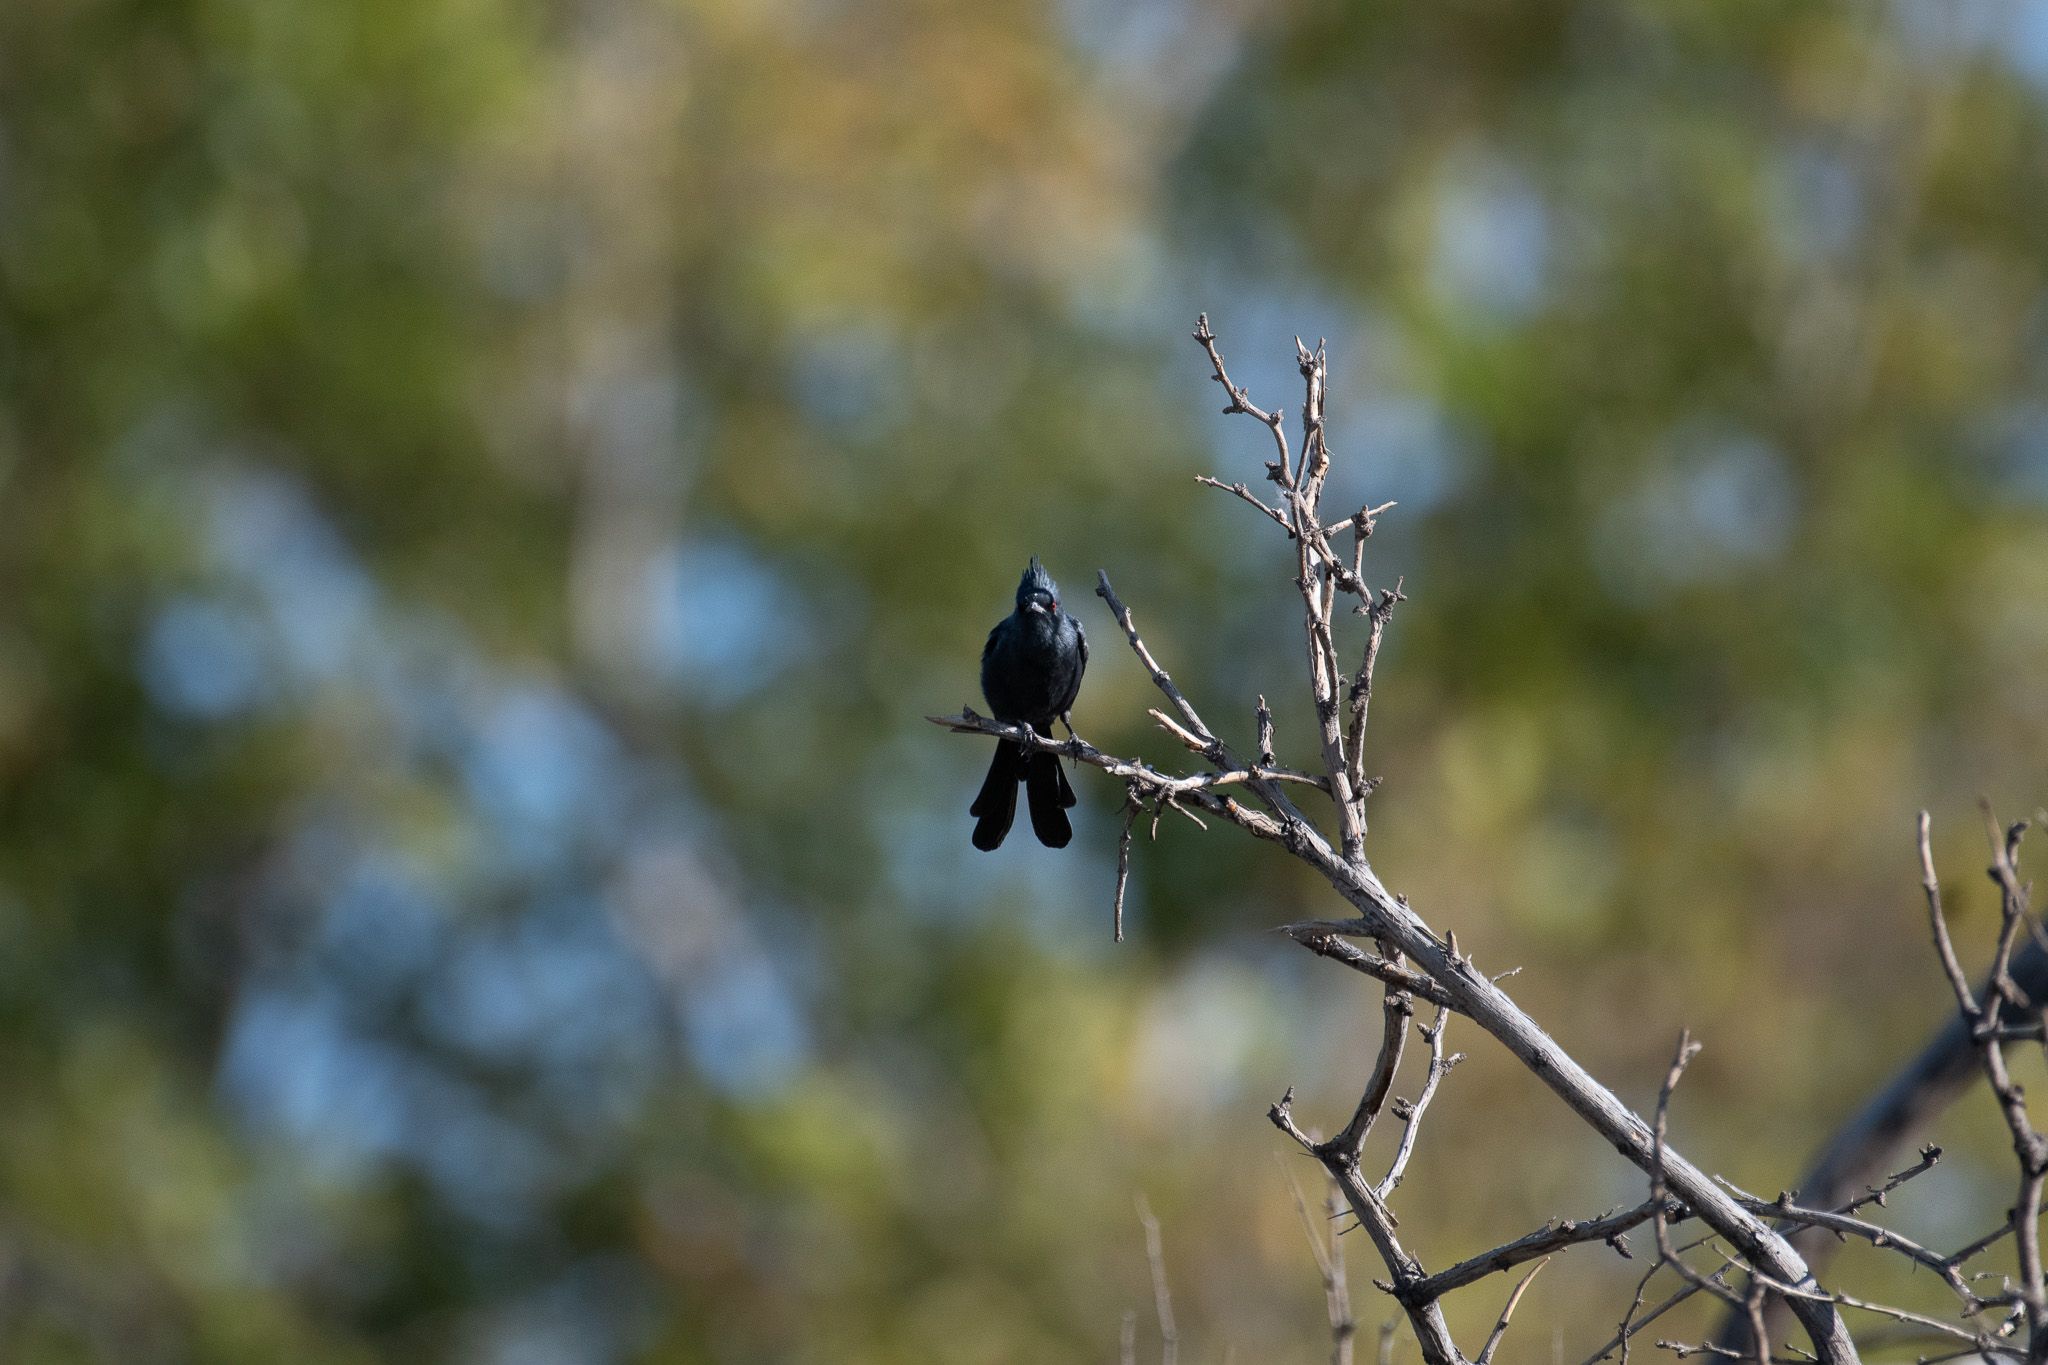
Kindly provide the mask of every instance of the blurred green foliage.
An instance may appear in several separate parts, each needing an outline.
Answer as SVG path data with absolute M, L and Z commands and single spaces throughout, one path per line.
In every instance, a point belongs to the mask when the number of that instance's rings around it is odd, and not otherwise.
M 1077 720 L 1098 743 L 1169 759 L 1139 675 L 1085 589 L 1104 566 L 1206 714 L 1248 733 L 1253 693 L 1275 698 L 1283 746 L 1308 757 L 1285 546 L 1193 474 L 1255 475 L 1263 434 L 1221 417 L 1185 330 L 1204 308 L 1256 398 L 1293 401 L 1292 333 L 1332 339 L 1338 500 L 1401 500 L 1372 546 L 1371 579 L 1407 578 L 1374 705 L 1375 864 L 1520 994 L 1592 1067 L 1641 1102 L 1682 1022 L 1708 1041 L 1676 1119 L 1697 1160 L 1769 1190 L 1942 1009 L 1914 921 L 1910 812 L 1932 806 L 1951 870 L 1977 866 L 1973 795 L 2023 813 L 2048 790 L 2048 20 L 2020 4 L 1292 3 L 591 0 L 587 3 L 14 0 L 0 9 L 0 1190 L 0 1357 L 28 1362 L 1108 1360 L 1127 1308 L 1152 1335 L 1136 1192 L 1160 1211 L 1187 1359 L 1322 1359 L 1322 1299 L 1260 1109 L 1290 1082 L 1330 1125 L 1356 1097 L 1378 1016 L 1355 982 L 1260 931 L 1333 905 L 1276 852 L 1173 823 L 1137 855 L 1130 943 L 1106 942 L 1117 793 L 1087 780 L 1075 847 L 971 852 L 965 812 L 984 754 L 919 719 L 973 698 L 976 652 L 1029 554 L 1046 556 L 1099 641 Z M 1483 1043 L 1453 1030 L 1473 1059 L 1450 1080 L 1399 1205 L 1432 1266 L 1557 1216 L 1640 1197 L 1636 1179 Z M 1997 1131 L 1980 1104 L 1949 1125 L 1961 1155 L 1896 1202 L 1936 1242 L 2004 1206 Z M 1619 1311 L 1627 1267 L 1589 1254 L 1549 1275 L 1516 1321 L 1524 1350 L 1575 1358 Z M 1471 1336 L 1496 1308 L 1476 1294 L 1453 1318 Z M 1384 1317 L 1358 1248 L 1360 1316 Z M 1989 902 L 1958 888 L 1966 935 Z

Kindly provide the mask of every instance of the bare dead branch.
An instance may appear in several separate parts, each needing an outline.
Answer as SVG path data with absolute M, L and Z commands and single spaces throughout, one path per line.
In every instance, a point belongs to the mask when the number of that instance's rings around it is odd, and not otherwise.
M 1261 762 L 1257 765 L 1224 769 L 1200 775 L 1198 785 L 1215 786 L 1264 782 L 1289 782 L 1318 788 L 1327 794 L 1329 787 L 1327 778 L 1278 765 Z M 1217 742 L 1213 738 L 1197 735 L 1157 708 L 1148 708 L 1147 713 L 1159 727 L 1196 754 L 1208 757 Z
M 1263 502 L 1242 482 L 1228 484 L 1208 476 L 1197 476 L 1196 481 L 1200 484 L 1233 494 L 1276 522 L 1291 540 L 1295 538 L 1297 533 L 1284 515 L 1277 509 Z
M 1995 1245 L 2014 1232 L 2014 1220 L 2010 1215 L 2003 1224 L 1954 1252 L 1948 1259 L 1952 1265 L 1960 1267 L 1977 1255 Z
M 1317 954 L 1340 962 L 1363 974 L 1429 1001 L 1441 1008 L 1450 1008 L 1450 996 L 1430 978 L 1387 959 L 1369 954 L 1347 940 L 1344 935 L 1363 935 L 1369 932 L 1362 921 L 1308 921 L 1281 926 L 1277 929 Z
M 1362 911 L 1369 931 L 1391 949 L 1398 949 L 1448 992 L 1452 1008 L 1478 1022 L 1617 1150 L 1645 1171 L 1659 1164 L 1671 1193 L 1754 1264 L 1779 1267 L 1773 1277 L 1810 1282 L 1810 1270 L 1783 1237 L 1717 1187 L 1705 1174 L 1668 1148 L 1657 1152 L 1648 1125 L 1631 1113 L 1467 959 L 1453 957 L 1449 943 L 1431 933 L 1404 902 L 1390 894 L 1368 868 L 1353 867 L 1317 839 L 1309 843 L 1312 860 L 1336 889 Z M 1826 1365 L 1843 1365 L 1859 1357 L 1834 1305 L 1810 1298 L 1792 1305 Z
M 2023 1352 L 1985 1333 L 1962 1327 L 1918 1312 L 1862 1299 L 1853 1295 L 1816 1288 L 1801 1288 L 1774 1281 L 1751 1270 L 1752 1276 L 1761 1280 L 1766 1288 L 1789 1299 L 1823 1299 L 1835 1305 L 1857 1309 L 1918 1326 L 1931 1332 L 1970 1343 L 1983 1355 L 2013 1358 L 2031 1358 L 2031 1352 Z M 1723 1254 L 1731 1269 L 1738 1264 Z
M 1635 1325 L 1635 1314 L 1641 1310 L 1648 1284 L 1662 1268 L 1660 1264 L 1653 1264 L 1638 1281 L 1629 1306 L 1625 1311 L 1618 1328 L 1616 1341 L 1620 1346 L 1623 1365 L 1627 1365 L 1631 1351 L 1631 1339 L 1637 1329 Z M 1672 1299 L 1651 1314 L 1654 1318 L 1677 1300 Z M 1604 1350 L 1595 1360 L 1605 1358 Z M 1690 1285 L 1681 1292 L 1690 1293 Z
M 1712 1343 L 1691 1344 L 1660 1338 L 1655 1344 L 1659 1349 L 1664 1350 L 1681 1360 L 1702 1355 L 1723 1359 L 1740 1360 L 1754 1359 L 1752 1355 L 1722 1347 Z
M 1429 1276 L 1412 1286 L 1412 1293 L 1436 1299 L 1466 1285 L 1581 1243 L 1610 1242 L 1652 1218 L 1657 1206 L 1649 1200 L 1629 1209 L 1582 1221 L 1566 1220 L 1547 1224 L 1517 1240 L 1492 1249 Z M 1676 1213 L 1675 1208 L 1667 1203 L 1667 1213 Z
M 2006 1122 L 2021 1173 L 2019 1192 L 2012 1221 L 2016 1235 L 2019 1282 L 2016 1291 L 2025 1310 L 2029 1335 L 2028 1360 L 2048 1361 L 2048 1284 L 2044 1284 L 2039 1222 L 2048 1167 L 2048 1145 L 2032 1124 L 2021 1088 L 2013 1081 L 2004 1058 L 2003 1046 L 1995 1028 L 1983 1031 L 1980 1047 L 1988 1080 Z M 2021 883 L 2017 869 L 2018 851 L 2028 823 L 2020 821 L 2001 832 L 1987 801 L 1982 808 L 1989 830 L 1994 862 L 1987 873 L 2000 890 L 2002 922 L 1986 1000 L 1979 1007 L 1977 1019 L 1998 1019 L 2007 1005 L 2028 1006 L 2011 973 L 2012 955 L 2021 927 L 2030 920 L 2029 888 Z
M 1402 1288 L 1424 1277 L 1419 1263 L 1403 1248 L 1395 1232 L 1398 1221 L 1360 1174 L 1355 1162 L 1347 1163 L 1326 1144 L 1315 1142 L 1292 1118 L 1292 1088 L 1268 1110 L 1269 1119 L 1308 1153 L 1316 1157 L 1344 1195 L 1347 1205 L 1373 1242 L 1389 1272 L 1392 1293 L 1400 1301 Z M 1402 1303 L 1421 1348 L 1425 1365 L 1468 1365 L 1451 1338 L 1438 1301 Z
M 1204 313 L 1199 318 L 1193 337 L 1209 357 L 1214 380 L 1225 389 L 1231 400 L 1223 410 L 1226 415 L 1244 413 L 1268 427 L 1276 444 L 1277 460 L 1267 466 L 1270 478 L 1287 490 L 1295 487 L 1295 475 L 1290 463 L 1290 452 L 1284 432 L 1284 410 L 1264 411 L 1251 402 L 1247 393 L 1229 380 L 1216 338 Z
M 1803 1208 L 1782 1196 L 1772 1202 L 1745 1196 L 1740 1200 L 1746 1208 L 1763 1215 L 1862 1239 L 1881 1249 L 1893 1250 L 1934 1271 L 1968 1304 L 1976 1305 L 1976 1297 L 1958 1273 L 1955 1262 L 1895 1232 L 1846 1214 Z
M 1192 751 L 1205 756 L 1213 746 L 1213 737 L 1198 736 L 1156 708 L 1149 708 L 1147 713 L 1164 730 Z
M 1344 1129 L 1327 1145 L 1332 1153 L 1351 1165 L 1357 1164 L 1369 1132 L 1386 1102 L 1404 1054 L 1409 1025 L 1413 1015 L 1413 1002 L 1405 992 L 1390 987 L 1384 994 L 1382 1043 L 1375 1067 L 1353 1116 Z
M 1975 996 L 1958 961 L 1942 908 L 1941 896 L 1932 856 L 1930 842 L 1930 813 L 1922 809 L 1917 818 L 1918 848 L 1924 890 L 1928 905 L 1931 929 L 1939 959 L 1956 998 L 1959 1010 L 1968 1020 L 1975 1021 L 1980 1013 Z
M 1416 1099 L 1405 1105 L 1399 1099 L 1394 1102 L 1395 1113 L 1403 1120 L 1404 1128 L 1396 1153 L 1376 1191 L 1382 1199 L 1387 1198 L 1400 1184 L 1419 1135 L 1422 1118 L 1445 1075 L 1465 1056 L 1461 1053 L 1445 1055 L 1444 1037 L 1449 1015 L 1447 1007 L 1439 1005 L 1434 1022 L 1420 1030 L 1430 1048 L 1430 1060 L 1424 1083 Z
M 1321 339 L 1312 353 L 1298 335 L 1295 339 L 1298 367 L 1304 381 L 1303 428 L 1299 466 L 1312 503 L 1316 500 L 1330 464 L 1324 418 L 1327 396 L 1327 339 Z
M 1163 667 L 1159 665 L 1137 630 L 1129 610 L 1117 596 L 1105 572 L 1098 571 L 1097 594 L 1107 603 L 1139 660 L 1161 692 L 1165 694 L 1200 740 L 1212 762 L 1223 763 L 1225 759 L 1222 745 Z
M 1382 590 L 1380 596 L 1366 610 L 1368 618 L 1368 633 L 1362 660 L 1350 683 L 1347 697 L 1350 713 L 1348 742 L 1351 784 L 1355 792 L 1366 795 L 1367 781 L 1364 769 L 1363 742 L 1372 692 L 1374 672 L 1386 628 L 1396 604 L 1406 599 L 1401 590 L 1403 580 L 1399 580 L 1394 588 Z
M 1838 1215 L 1851 1215 L 1870 1205 L 1883 1206 L 1891 1192 L 1933 1168 L 1944 1154 L 1940 1146 L 1928 1145 L 1922 1149 L 1916 1162 L 1897 1171 L 1830 1211 Z M 1739 1314 L 1730 1314 L 1715 1344 L 1744 1356 L 1750 1353 L 1756 1327 L 1749 1309 L 1750 1297 L 1745 1295 L 1745 1310 Z M 2006 1227 L 1946 1258 L 1949 1268 L 1959 1269 L 1969 1258 L 2011 1231 L 2009 1222 Z M 1680 1287 L 1672 1297 L 1645 1319 L 1645 1324 L 1698 1292 L 1690 1283 Z M 1640 1307 L 1641 1293 L 1648 1280 L 1646 1275 L 1643 1285 L 1639 1285 L 1635 1307 Z M 1610 1341 L 1608 1349 L 1621 1343 L 1626 1358 L 1626 1342 Z M 1695 1242 L 1679 1249 L 1685 1252 L 1703 1243 Z M 1834 1182 L 1827 1182 L 1824 1188 L 1838 1188 Z M 1655 1265 L 1650 1272 L 1651 1277 L 1662 1265 Z M 1976 1300 L 1967 1299 L 1966 1308 Z M 1815 1230 L 1811 1224 L 1805 1224 L 1806 1229 Z M 1717 1277 L 1726 1271 L 1715 1271 Z
M 1473 1365 L 1491 1365 L 1495 1352 L 1504 1336 L 1513 1314 L 1523 1296 L 1536 1276 L 1549 1262 L 1547 1258 L 1536 1263 L 1512 1290 L 1492 1331 Z
M 1327 351 L 1323 345 L 1311 351 L 1297 339 L 1297 359 L 1304 383 L 1304 430 L 1299 460 L 1291 464 L 1280 410 L 1257 409 L 1244 390 L 1229 380 L 1215 337 L 1203 315 L 1193 335 L 1209 359 L 1213 377 L 1232 397 L 1226 412 L 1246 412 L 1267 425 L 1278 447 L 1278 463 L 1268 470 L 1286 493 L 1291 513 L 1278 519 L 1289 526 L 1297 547 L 1297 587 L 1304 603 L 1304 638 L 1323 761 L 1345 858 L 1356 861 L 1363 857 L 1363 818 L 1345 752 L 1338 697 L 1341 687 L 1331 623 L 1336 576 L 1344 572 L 1321 527 L 1318 505 L 1329 462 L 1323 412 L 1327 389 Z
M 1347 531 L 1353 532 L 1355 539 L 1361 542 L 1372 534 L 1378 517 L 1398 506 L 1398 502 L 1390 501 L 1379 505 L 1364 507 L 1358 512 L 1337 522 L 1331 523 L 1323 528 L 1324 534 L 1333 538 Z
M 1931 1170 L 1943 1156 L 1944 1148 L 1930 1144 L 1921 1148 L 1918 1161 L 1894 1173 L 1879 1185 L 1871 1187 L 1862 1195 L 1832 1211 L 1842 1214 L 1852 1214 L 1869 1205 L 1885 1206 L 1889 1194 L 1909 1181 Z

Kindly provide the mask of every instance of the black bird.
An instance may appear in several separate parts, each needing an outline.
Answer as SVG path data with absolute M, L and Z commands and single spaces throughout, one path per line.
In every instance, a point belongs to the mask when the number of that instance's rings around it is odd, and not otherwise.
M 1034 556 L 1017 589 L 1015 611 L 993 627 L 982 654 L 981 689 L 996 719 L 1028 723 L 1042 735 L 1051 736 L 1052 721 L 1065 718 L 1076 699 L 1089 653 L 1080 621 L 1061 610 L 1058 587 Z M 1077 800 L 1056 755 L 1000 740 L 986 778 L 969 812 L 978 820 L 972 839 L 976 848 L 990 852 L 1002 844 L 1014 820 L 1018 781 L 1024 782 L 1033 830 L 1043 845 L 1056 848 L 1068 845 L 1073 834 L 1066 812 Z

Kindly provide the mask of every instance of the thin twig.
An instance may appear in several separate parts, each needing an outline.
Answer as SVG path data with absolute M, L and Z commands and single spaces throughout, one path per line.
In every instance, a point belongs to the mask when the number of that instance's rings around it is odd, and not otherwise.
M 1921 1148 L 1917 1162 L 1894 1173 L 1879 1185 L 1868 1188 L 1863 1194 L 1832 1211 L 1839 1214 L 1853 1214 L 1872 1203 L 1882 1207 L 1886 1205 L 1888 1195 L 1906 1183 L 1932 1169 L 1940 1160 L 1945 1150 L 1938 1145 L 1928 1144 Z
M 1370 954 L 1348 941 L 1345 935 L 1361 935 L 1367 932 L 1362 922 L 1306 921 L 1280 926 L 1274 931 L 1286 934 L 1296 942 L 1318 954 L 1340 962 L 1361 973 L 1443 1008 L 1452 1008 L 1450 995 L 1430 977 L 1387 959 Z
M 1124 937 L 1123 922 L 1135 822 L 1143 807 L 1136 785 L 1127 785 L 1125 802 L 1122 810 L 1123 821 L 1119 844 L 1113 903 L 1113 941 L 1121 943 Z
M 1784 1195 L 1776 1200 L 1768 1201 L 1751 1197 L 1740 1197 L 1739 1202 L 1755 1213 L 1862 1239 L 1881 1249 L 1893 1250 L 1932 1270 L 1969 1304 L 1978 1302 L 1957 1271 L 1953 1261 L 1895 1232 L 1849 1215 L 1800 1207 Z
M 1329 1303 L 1333 1338 L 1332 1365 L 1351 1365 L 1357 1324 L 1351 1304 L 1343 1241 L 1333 1228 L 1329 1241 L 1329 1261 L 1331 1269 L 1331 1283 Z M 1327 1221 L 1333 1222 L 1345 1208 L 1341 1194 L 1333 1185 L 1326 1196 Z
M 1291 540 L 1296 536 L 1295 530 L 1279 510 L 1263 502 L 1242 482 L 1229 484 L 1205 475 L 1195 477 L 1199 484 L 1232 493 L 1276 522 Z
M 1387 1198 L 1400 1184 L 1417 1141 L 1422 1118 L 1445 1075 L 1464 1058 L 1463 1052 L 1446 1056 L 1444 1039 L 1449 1013 L 1448 1007 L 1439 1005 L 1433 1024 L 1422 1027 L 1421 1031 L 1430 1048 L 1430 1061 L 1424 1084 L 1413 1103 L 1394 1102 L 1395 1112 L 1404 1122 L 1403 1133 L 1388 1171 L 1376 1189 L 1381 1198 Z
M 1550 1262 L 1547 1258 L 1536 1263 L 1515 1287 L 1509 1296 L 1494 1327 L 1473 1365 L 1491 1365 L 1496 1350 L 1504 1336 L 1513 1314 L 1523 1296 L 1536 1276 Z
M 1412 1000 L 1406 993 L 1389 987 L 1384 993 L 1382 1042 L 1374 1070 L 1351 1119 L 1340 1133 L 1327 1144 L 1328 1149 L 1348 1163 L 1356 1166 L 1370 1130 L 1386 1102 L 1404 1054 L 1409 1025 L 1414 1013 Z
M 1670 1101 L 1686 1067 L 1702 1046 L 1692 1040 L 1689 1031 L 1682 1031 L 1674 1057 L 1659 1093 L 1653 1129 L 1653 1156 L 1650 1174 L 1651 1190 L 1651 1220 L 1660 1261 L 1669 1264 L 1698 1289 L 1713 1293 L 1739 1306 L 1743 1303 L 1741 1296 L 1696 1270 L 1673 1250 L 1669 1237 L 1664 1153 Z
M 1626 1210 L 1583 1221 L 1565 1220 L 1548 1224 L 1512 1242 L 1506 1243 L 1429 1276 L 1411 1287 L 1418 1297 L 1439 1297 L 1473 1282 L 1574 1245 L 1595 1242 L 1611 1242 L 1651 1218 L 1656 1208 L 1650 1200 Z
M 1323 1229 L 1309 1211 L 1306 1198 L 1291 1172 L 1282 1166 L 1282 1173 L 1287 1181 L 1324 1288 L 1332 1336 L 1332 1365 L 1350 1365 L 1357 1324 L 1352 1315 L 1344 1266 L 1342 1239 L 1333 1232 L 1329 1234 L 1327 1248 Z M 1340 1215 L 1343 1207 L 1334 1189 L 1328 1197 L 1329 1223 Z
M 1648 1284 L 1662 1267 L 1660 1263 L 1655 1263 L 1639 1278 L 1629 1306 L 1625 1311 L 1618 1328 L 1617 1339 L 1621 1349 L 1622 1365 L 1628 1365 L 1631 1351 L 1631 1340 L 1636 1330 L 1634 1323 L 1636 1313 L 1641 1309 Z M 1662 1312 L 1661 1308 L 1654 1312 L 1652 1316 Z M 1665 1306 L 1669 1306 L 1674 1300 L 1669 1300 Z M 1686 1286 L 1686 1292 L 1690 1292 L 1690 1286 Z
M 1167 1282 L 1160 1226 L 1144 1195 L 1141 1191 L 1135 1198 L 1136 1210 L 1143 1228 L 1154 1293 L 1155 1310 L 1162 1341 L 1162 1365 L 1176 1365 L 1178 1339 L 1170 1291 Z
M 1215 334 L 1211 331 L 1206 314 L 1202 314 L 1192 335 L 1208 356 L 1214 380 L 1225 389 L 1231 400 L 1223 410 L 1226 415 L 1244 413 L 1267 426 L 1276 444 L 1277 463 L 1268 464 L 1269 476 L 1284 488 L 1291 489 L 1295 486 L 1295 475 L 1290 463 L 1290 453 L 1284 431 L 1284 410 L 1278 408 L 1269 413 L 1252 403 L 1247 393 L 1229 379 Z
M 1364 770 L 1363 743 L 1372 693 L 1374 672 L 1386 629 L 1396 603 L 1406 600 L 1401 588 L 1404 578 L 1391 589 L 1383 589 L 1373 605 L 1366 609 L 1368 617 L 1368 634 L 1361 663 L 1349 684 L 1348 699 L 1350 714 L 1348 742 L 1351 784 L 1355 792 L 1366 794 L 1367 780 Z
M 1328 778 L 1262 761 L 1259 765 L 1210 772 L 1179 781 L 1186 785 L 1216 786 L 1263 781 L 1290 782 L 1316 787 L 1328 792 Z M 1157 708 L 1148 708 L 1147 713 L 1159 727 L 1197 755 L 1209 756 L 1216 743 L 1214 738 L 1195 734 Z
M 1942 909 L 1941 895 L 1930 848 L 1930 813 L 1922 809 L 1917 815 L 1918 847 L 1924 892 L 1928 903 L 1931 928 L 1938 956 L 1956 998 L 1959 1010 L 1973 1022 L 1981 1016 L 1977 1001 L 1958 960 Z
M 2015 1231 L 2013 1218 L 2009 1215 L 2005 1223 L 1955 1252 L 1947 1259 L 1953 1265 L 1959 1267 L 1975 1256 L 1988 1249 Z
M 1117 596 L 1104 571 L 1098 571 L 1097 593 L 1110 607 L 1132 648 L 1158 688 L 1167 696 L 1210 753 L 1213 762 L 1222 762 L 1221 745 L 1194 707 L 1155 658 L 1136 629 L 1130 610 Z
M 1654 1308 L 1638 1317 L 1633 1316 L 1640 1306 L 1642 1293 L 1649 1281 L 1664 1264 L 1660 1261 L 1652 1266 L 1638 1286 L 1636 1299 L 1622 1321 L 1620 1332 L 1585 1360 L 1584 1365 L 1597 1365 L 1619 1348 L 1624 1365 L 1629 1361 L 1632 1338 L 1650 1325 L 1698 1293 L 1699 1289 L 1690 1282 L 1683 1284 Z M 1706 1277 L 1717 1282 L 1726 1274 L 1725 1268 L 1717 1268 Z

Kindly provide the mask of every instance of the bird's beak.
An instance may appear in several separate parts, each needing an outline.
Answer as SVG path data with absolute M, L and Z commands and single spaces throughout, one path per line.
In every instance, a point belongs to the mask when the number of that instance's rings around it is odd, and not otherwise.
M 1046 610 L 1045 606 L 1036 598 L 1030 598 L 1025 604 L 1026 610 L 1034 614 L 1044 614 Z

